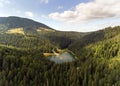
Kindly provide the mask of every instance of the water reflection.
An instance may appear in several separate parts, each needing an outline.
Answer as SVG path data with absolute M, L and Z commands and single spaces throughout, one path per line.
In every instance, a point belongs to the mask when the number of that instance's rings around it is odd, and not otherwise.
M 55 62 L 58 63 L 70 62 L 74 61 L 74 59 L 72 55 L 68 52 L 63 52 L 65 53 L 62 53 L 58 55 L 50 57 L 49 58 L 50 60 Z

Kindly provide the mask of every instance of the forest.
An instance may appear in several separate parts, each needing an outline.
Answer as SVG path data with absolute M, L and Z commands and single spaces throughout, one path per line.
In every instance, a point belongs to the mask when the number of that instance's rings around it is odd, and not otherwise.
M 110 27 L 108 27 L 98 31 L 84 33 L 78 32 L 66 32 L 54 30 L 47 26 L 29 19 L 24 19 L 16 17 L 9 17 L 7 18 L 0 18 L 0 86 L 120 86 L 120 31 L 120 26 Z M 47 52 L 51 53 L 53 49 L 57 49 L 56 48 L 62 49 L 66 49 L 72 52 L 78 58 L 71 62 L 65 62 L 61 64 L 59 64 L 53 61 L 51 61 L 44 56 L 43 53 Z M 17 33 L 14 31 L 18 28 L 23 28 L 20 30 L 23 30 L 25 34 Z M 28 25 L 33 25 L 31 26 Z

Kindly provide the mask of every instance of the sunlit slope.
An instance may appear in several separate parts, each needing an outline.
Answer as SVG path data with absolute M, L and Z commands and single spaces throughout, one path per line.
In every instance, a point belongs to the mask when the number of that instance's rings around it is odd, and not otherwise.
M 106 29 L 95 32 L 93 32 L 83 37 L 79 40 L 72 44 L 70 44 L 72 45 L 68 48 L 78 55 L 86 54 L 86 52 L 91 52 L 91 50 L 86 51 L 84 51 L 88 49 L 85 47 L 92 46 L 88 48 L 90 49 L 94 49 L 93 48 L 98 49 L 100 49 L 96 51 L 101 52 L 101 54 L 104 54 L 106 52 L 107 55 L 109 49 L 110 50 L 114 50 L 116 48 L 120 49 L 119 48 L 120 40 L 119 36 L 120 32 L 120 28 L 119 26 L 117 27 L 112 28 L 110 27 L 106 28 Z M 96 45 L 96 48 L 95 47 Z
M 8 46 L 12 46 L 20 48 L 37 49 L 43 49 L 43 48 L 49 51 L 50 53 L 51 51 L 51 49 L 56 47 L 57 49 L 57 47 L 62 48 L 68 48 L 68 46 L 83 36 L 84 36 L 84 33 L 74 32 L 68 32 L 58 31 L 51 28 L 44 24 L 34 21 L 30 19 L 23 18 L 17 17 L 0 17 L 0 44 L 3 44 Z

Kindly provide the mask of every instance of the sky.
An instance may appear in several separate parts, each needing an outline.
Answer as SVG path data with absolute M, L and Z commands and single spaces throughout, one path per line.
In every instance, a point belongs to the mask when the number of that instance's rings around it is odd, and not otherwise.
M 74 31 L 85 32 L 94 31 L 98 30 L 103 29 L 106 27 L 112 26 L 116 26 L 120 25 L 120 0 L 0 0 L 0 17 L 16 16 L 28 18 L 35 20 L 45 24 L 53 28 L 54 29 L 64 31 Z

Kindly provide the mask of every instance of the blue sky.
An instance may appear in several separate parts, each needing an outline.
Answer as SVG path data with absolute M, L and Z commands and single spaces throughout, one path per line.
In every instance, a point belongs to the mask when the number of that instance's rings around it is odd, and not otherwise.
M 0 0 L 0 15 L 1 17 L 8 16 L 17 16 L 29 18 L 40 22 L 45 24 L 53 28 L 58 30 L 71 31 L 77 31 L 82 32 L 95 31 L 109 26 L 113 26 L 120 25 L 120 0 Z

